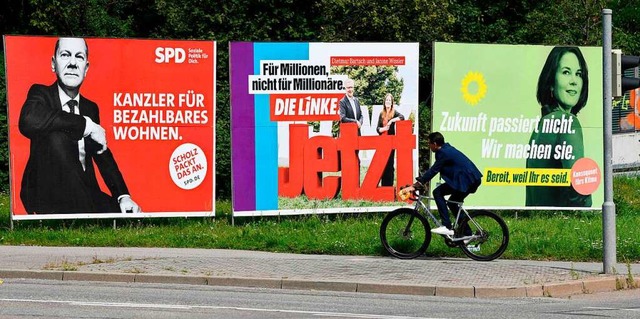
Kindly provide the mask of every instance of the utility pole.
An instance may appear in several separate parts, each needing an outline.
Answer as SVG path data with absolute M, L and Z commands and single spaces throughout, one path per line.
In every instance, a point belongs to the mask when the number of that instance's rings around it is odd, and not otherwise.
M 606 274 L 615 274 L 616 256 L 616 226 L 615 205 L 613 201 L 613 183 L 612 154 L 612 30 L 612 9 L 602 9 L 603 33 L 603 134 L 604 168 L 603 172 L 604 182 L 604 202 L 602 208 L 603 215 L 602 219 L 603 223 L 603 272 Z

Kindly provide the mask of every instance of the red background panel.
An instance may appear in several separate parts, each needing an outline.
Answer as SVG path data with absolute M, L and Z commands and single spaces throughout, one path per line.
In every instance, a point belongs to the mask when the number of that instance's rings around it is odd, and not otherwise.
M 80 91 L 83 96 L 97 103 L 100 109 L 101 124 L 107 132 L 108 146 L 113 153 L 126 182 L 132 197 L 146 213 L 205 211 L 213 211 L 213 198 L 215 165 L 214 135 L 215 113 L 215 41 L 205 41 L 110 39 L 86 38 L 89 49 L 89 66 L 87 75 Z M 29 140 L 18 131 L 18 118 L 30 86 L 36 83 L 50 85 L 57 79 L 50 66 L 57 37 L 5 36 L 5 47 L 10 143 L 12 212 L 16 215 L 26 214 L 19 197 L 22 176 L 29 153 Z M 132 124 L 117 124 L 123 127 L 136 126 L 141 128 L 168 126 L 178 128 L 180 138 L 175 140 L 115 139 L 113 121 L 115 108 L 125 110 L 146 110 L 169 109 L 180 112 L 188 109 L 206 111 L 207 120 L 192 124 L 166 124 L 154 123 Z M 171 155 L 176 148 L 185 143 L 193 143 L 202 149 L 207 159 L 208 170 L 202 184 L 191 190 L 180 189 L 173 181 L 169 173 Z M 175 95 L 175 106 L 166 108 L 148 107 L 114 106 L 114 93 L 170 93 Z M 157 62 L 156 49 L 165 48 L 181 49 L 185 52 L 184 61 Z M 178 94 L 192 93 L 204 95 L 204 107 L 178 106 Z

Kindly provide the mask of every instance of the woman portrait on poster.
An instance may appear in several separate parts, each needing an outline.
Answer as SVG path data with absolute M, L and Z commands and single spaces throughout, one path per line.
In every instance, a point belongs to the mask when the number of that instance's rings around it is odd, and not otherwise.
M 404 120 L 404 116 L 397 111 L 395 109 L 394 99 L 392 94 L 388 93 L 385 96 L 383 103 L 383 107 L 378 120 L 377 131 L 379 135 L 395 135 L 395 123 L 398 121 Z M 392 150 L 385 167 L 381 180 L 381 186 L 393 186 L 394 178 L 394 165 L 395 151 Z
M 582 127 L 577 115 L 586 105 L 588 98 L 589 85 L 587 65 L 583 55 L 578 47 L 554 47 L 549 54 L 539 77 L 537 88 L 537 100 L 541 107 L 541 118 L 529 141 L 529 145 L 535 143 L 538 147 L 551 146 L 550 156 L 537 157 L 529 156 L 526 163 L 526 168 L 557 169 L 571 169 L 577 160 L 584 157 L 584 145 Z M 592 203 L 591 195 L 581 195 L 571 186 L 548 186 L 526 186 L 526 206 L 585 207 L 591 207 Z M 556 153 L 557 146 L 566 150 L 570 148 L 571 152 Z M 548 124 L 561 122 L 558 126 Z

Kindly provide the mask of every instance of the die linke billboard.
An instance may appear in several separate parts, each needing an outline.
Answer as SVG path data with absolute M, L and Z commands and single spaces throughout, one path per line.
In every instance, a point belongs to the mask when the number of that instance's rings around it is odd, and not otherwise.
M 434 63 L 433 130 L 442 132 L 446 141 L 465 153 L 483 173 L 482 187 L 464 202 L 468 206 L 525 209 L 600 209 L 604 198 L 602 179 L 603 158 L 602 61 L 602 49 L 597 47 L 497 45 L 446 43 L 434 43 Z
M 234 216 L 382 211 L 405 205 L 396 198 L 398 187 L 412 182 L 417 173 L 418 91 L 418 43 L 267 43 L 233 42 L 230 47 L 233 208 Z
M 216 44 L 212 41 L 184 41 L 4 36 L 8 101 L 11 190 L 11 213 L 13 219 L 134 218 L 184 216 L 214 216 L 214 176 L 215 68 Z

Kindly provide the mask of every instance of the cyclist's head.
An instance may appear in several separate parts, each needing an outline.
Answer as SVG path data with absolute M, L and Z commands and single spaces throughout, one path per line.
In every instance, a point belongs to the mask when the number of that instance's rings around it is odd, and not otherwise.
M 429 144 L 434 144 L 438 146 L 440 146 L 444 145 L 445 141 L 444 136 L 439 132 L 433 132 L 428 135 L 428 140 Z

